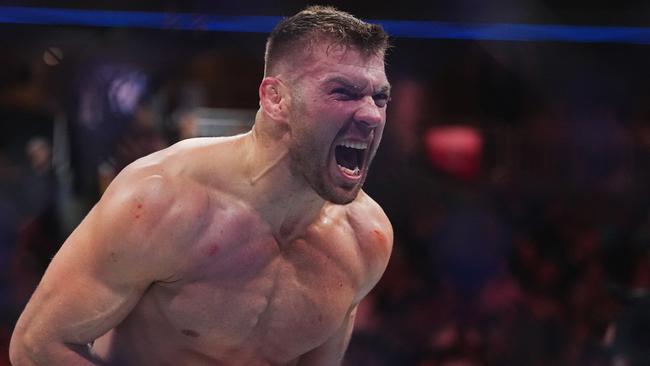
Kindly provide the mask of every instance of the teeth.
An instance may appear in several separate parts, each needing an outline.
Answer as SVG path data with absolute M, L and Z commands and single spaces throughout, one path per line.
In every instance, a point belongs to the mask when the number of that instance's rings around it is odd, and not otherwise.
M 362 149 L 366 149 L 368 144 L 365 142 L 364 142 L 344 141 L 338 144 L 349 148 Z
M 349 175 L 355 176 L 359 176 L 360 175 L 360 171 L 359 167 L 357 167 L 353 170 L 350 169 L 337 164 L 340 169 L 344 172 Z

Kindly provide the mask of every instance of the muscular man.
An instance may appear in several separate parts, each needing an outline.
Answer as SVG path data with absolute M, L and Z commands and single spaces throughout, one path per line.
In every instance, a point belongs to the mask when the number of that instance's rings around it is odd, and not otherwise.
M 241 365 L 340 365 L 352 331 L 357 305 L 378 281 L 386 267 L 392 245 L 392 228 L 381 208 L 361 190 L 384 129 L 389 88 L 383 61 L 388 38 L 379 26 L 367 24 L 346 13 L 325 7 L 312 7 L 282 21 L 271 34 L 267 43 L 265 75 L 259 88 L 260 106 L 252 132 L 237 137 L 190 139 L 139 160 L 124 169 L 56 255 L 17 324 L 11 343 L 11 358 L 14 365 Z

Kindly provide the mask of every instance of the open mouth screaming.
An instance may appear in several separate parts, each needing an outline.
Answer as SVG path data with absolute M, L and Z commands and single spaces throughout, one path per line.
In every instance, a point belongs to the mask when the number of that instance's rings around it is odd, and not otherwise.
M 362 168 L 364 167 L 365 157 L 368 145 L 366 142 L 358 142 L 345 140 L 339 143 L 335 148 L 335 157 L 337 165 L 341 172 L 346 176 L 353 179 L 357 179 L 361 176 Z

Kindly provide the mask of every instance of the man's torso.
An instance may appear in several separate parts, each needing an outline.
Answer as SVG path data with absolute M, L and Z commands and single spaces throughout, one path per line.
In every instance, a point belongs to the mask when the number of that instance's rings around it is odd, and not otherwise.
M 196 185 L 189 190 L 206 197 L 205 208 L 185 210 L 189 212 L 201 212 L 201 229 L 192 237 L 184 238 L 181 264 L 173 277 L 151 285 L 129 316 L 117 327 L 94 342 L 94 352 L 115 364 L 154 365 L 243 365 L 294 364 L 298 357 L 321 344 L 336 331 L 360 293 L 364 276 L 364 253 L 359 246 L 357 220 L 349 220 L 350 207 L 326 204 L 317 218 L 302 231 L 278 241 L 267 223 L 240 199 L 223 192 L 208 191 L 195 182 L 184 182 Z

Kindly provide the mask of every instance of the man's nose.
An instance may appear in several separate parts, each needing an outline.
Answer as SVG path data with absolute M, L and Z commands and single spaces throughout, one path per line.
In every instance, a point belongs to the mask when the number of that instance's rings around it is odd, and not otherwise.
M 377 127 L 383 121 L 383 117 L 382 108 L 379 107 L 371 96 L 367 96 L 362 99 L 362 103 L 356 111 L 354 116 L 354 120 L 365 127 L 371 130 Z

